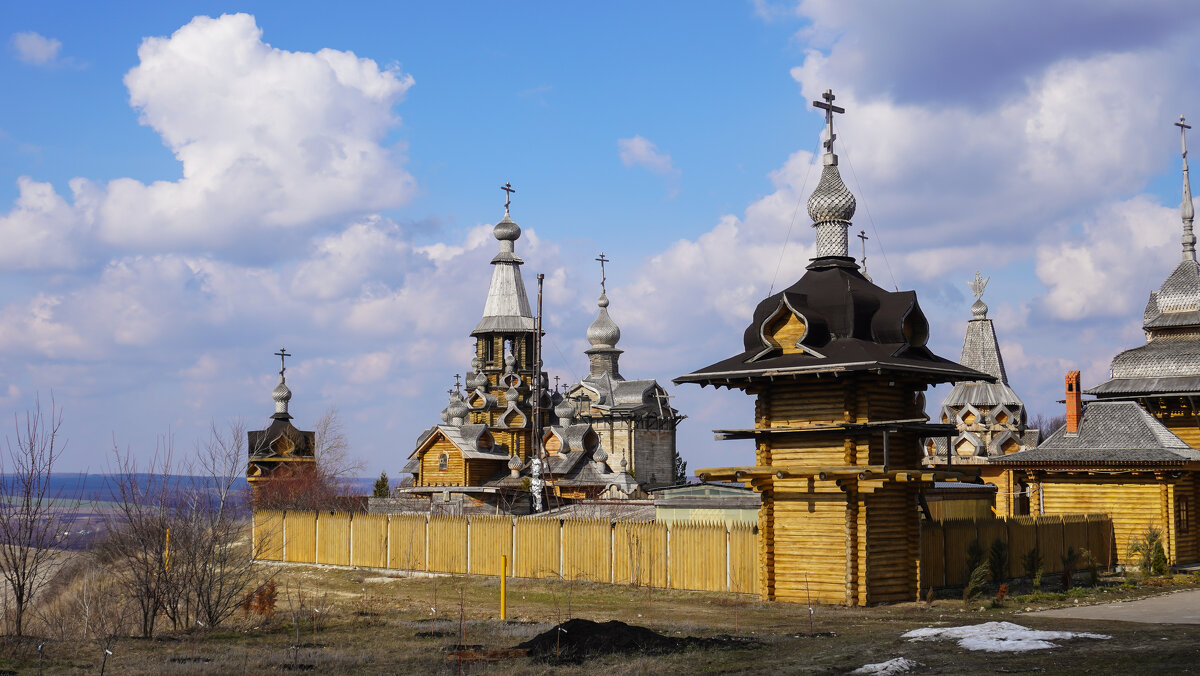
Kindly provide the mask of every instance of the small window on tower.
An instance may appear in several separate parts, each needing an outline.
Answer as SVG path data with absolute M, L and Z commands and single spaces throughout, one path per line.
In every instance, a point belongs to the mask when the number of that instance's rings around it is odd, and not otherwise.
M 489 365 L 494 359 L 494 339 L 490 337 L 484 339 L 484 362 Z
M 442 453 L 439 458 L 438 466 L 439 470 L 448 470 L 448 454 Z

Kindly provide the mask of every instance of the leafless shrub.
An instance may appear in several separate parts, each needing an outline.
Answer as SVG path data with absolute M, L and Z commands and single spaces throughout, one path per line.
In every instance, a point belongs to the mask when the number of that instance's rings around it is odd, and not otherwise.
M 51 473 L 65 446 L 60 436 L 62 414 L 52 400 L 49 413 L 44 416 L 39 397 L 32 411 L 27 411 L 23 419 L 14 415 L 15 440 L 8 438 L 0 458 L 0 484 L 3 488 L 3 506 L 0 510 L 0 575 L 7 589 L 6 616 L 9 631 L 17 636 L 23 636 L 26 618 L 35 599 L 49 581 L 51 564 L 60 554 L 60 549 L 70 538 L 70 531 L 81 500 L 81 485 L 69 491 L 57 490 L 52 486 Z
M 216 627 L 233 614 L 251 589 L 259 585 L 247 520 L 236 511 L 241 503 L 234 491 L 245 457 L 245 429 L 239 422 L 222 431 L 213 425 L 207 442 L 197 447 L 193 461 L 179 465 L 183 479 L 174 478 L 173 445 L 169 437 L 162 439 L 143 474 L 130 454 L 114 450 L 115 471 L 111 475 L 117 509 L 108 526 L 109 534 L 96 552 L 113 567 L 129 596 L 135 599 L 140 612 L 142 636 L 153 636 L 158 618 L 165 615 L 174 628 Z

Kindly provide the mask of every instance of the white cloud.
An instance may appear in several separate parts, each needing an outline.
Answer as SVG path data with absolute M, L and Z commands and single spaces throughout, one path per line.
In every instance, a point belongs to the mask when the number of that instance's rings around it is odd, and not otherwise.
M 669 154 L 661 152 L 654 143 L 639 135 L 628 138 L 622 138 L 617 141 L 620 158 L 625 167 L 641 166 L 654 173 L 665 176 L 678 176 L 680 172 L 673 164 Z
M 38 33 L 30 31 L 12 34 L 10 43 L 16 54 L 18 59 L 27 64 L 42 66 L 54 64 L 62 47 L 61 41 L 43 36 Z
M 84 232 L 96 243 L 128 252 L 207 251 L 252 247 L 272 257 L 281 231 L 310 229 L 353 216 L 405 204 L 415 191 L 413 177 L 402 168 L 401 149 L 382 145 L 385 134 L 399 122 L 392 109 L 414 82 L 412 77 L 343 51 L 323 49 L 314 53 L 284 51 L 265 43 L 253 17 L 241 14 L 196 18 L 167 38 L 147 38 L 138 50 L 140 62 L 124 78 L 142 123 L 154 129 L 182 164 L 182 179 L 147 183 L 122 177 L 101 185 L 82 178 L 72 181 L 73 202 L 69 205 L 44 183 L 22 182 L 22 203 L 0 219 L 0 232 L 19 229 L 39 242 L 20 242 L 0 257 L 0 265 L 8 267 L 69 267 L 81 261 L 68 253 L 46 254 L 88 244 L 76 236 Z
M 622 138 L 617 141 L 619 157 L 625 167 L 640 167 L 665 178 L 669 187 L 669 197 L 673 198 L 677 195 L 679 190 L 678 183 L 681 171 L 673 165 L 673 161 L 669 154 L 660 151 L 654 143 L 639 135 L 628 138 Z
M 4 244 L 0 249 L 0 269 L 18 270 L 48 268 L 70 268 L 79 265 L 84 256 L 80 246 L 89 229 L 87 221 L 61 197 L 56 193 L 52 185 L 23 176 L 18 179 L 19 195 L 12 210 L 0 216 L 0 239 Z
M 1048 312 L 1059 319 L 1075 320 L 1087 317 L 1120 317 L 1139 316 L 1150 290 L 1160 284 L 1174 255 L 1180 255 L 1182 227 L 1178 210 L 1157 204 L 1144 195 L 1129 200 L 1105 205 L 1094 217 L 1082 224 L 1082 232 L 1038 247 L 1036 252 L 1037 276 L 1049 288 L 1042 301 Z

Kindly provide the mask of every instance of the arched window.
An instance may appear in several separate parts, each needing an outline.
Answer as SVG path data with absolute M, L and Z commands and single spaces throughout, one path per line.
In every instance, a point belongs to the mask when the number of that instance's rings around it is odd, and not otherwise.
M 447 453 L 442 453 L 439 458 L 438 466 L 439 470 L 448 470 L 448 462 L 449 458 Z

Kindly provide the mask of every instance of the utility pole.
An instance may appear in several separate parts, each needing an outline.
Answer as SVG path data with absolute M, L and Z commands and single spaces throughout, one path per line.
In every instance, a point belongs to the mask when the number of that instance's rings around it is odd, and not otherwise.
M 532 402 L 532 413 L 530 453 L 533 457 L 531 463 L 532 475 L 531 488 L 534 494 L 534 511 L 541 511 L 544 483 L 542 479 L 542 463 L 545 461 L 541 441 L 541 401 L 542 339 L 544 274 L 540 273 L 537 276 L 537 310 L 535 322 L 535 333 L 533 363 L 533 378 L 531 390 Z

